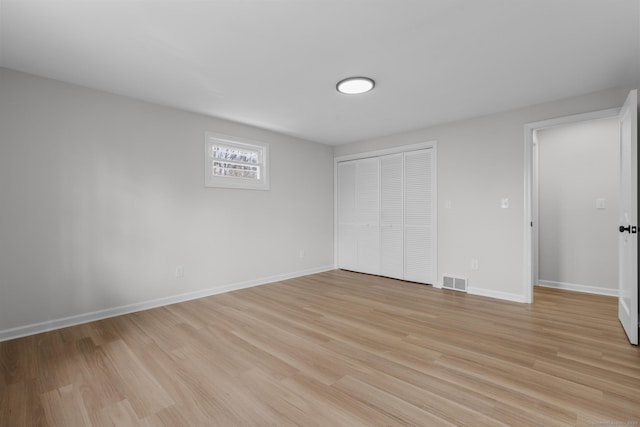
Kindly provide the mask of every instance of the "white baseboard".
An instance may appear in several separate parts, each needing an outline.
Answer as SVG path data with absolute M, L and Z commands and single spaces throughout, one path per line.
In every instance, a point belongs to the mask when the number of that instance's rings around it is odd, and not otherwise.
M 489 297 L 504 300 L 522 303 L 526 303 L 526 297 L 523 295 L 491 290 L 471 286 L 467 286 L 467 293 L 473 295 Z M 438 281 L 438 282 L 434 287 L 444 289 L 442 281 Z
M 539 280 L 537 286 L 559 289 L 602 295 L 618 297 L 619 293 L 617 289 L 614 289 L 602 287 L 598 287 L 576 284 L 543 280 Z
M 527 301 L 525 295 L 511 293 L 499 291 L 490 290 L 471 286 L 468 286 L 467 293 L 474 295 L 494 298 L 504 300 L 521 303 L 526 303 Z
M 150 300 L 132 304 L 71 316 L 5 330 L 0 330 L 0 342 L 31 335 L 103 319 L 159 307 L 201 298 L 284 280 L 329 271 L 335 269 L 333 265 L 321 267 L 300 271 L 271 276 L 263 278 L 240 282 L 219 287 Z

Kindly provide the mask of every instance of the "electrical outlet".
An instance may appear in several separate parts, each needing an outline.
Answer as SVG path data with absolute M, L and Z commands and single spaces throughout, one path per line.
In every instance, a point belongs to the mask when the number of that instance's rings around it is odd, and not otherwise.
M 175 276 L 176 278 L 180 278 L 184 277 L 184 267 L 180 265 L 175 267 Z
M 472 270 L 479 270 L 479 263 L 477 259 L 472 259 L 471 262 L 471 266 Z

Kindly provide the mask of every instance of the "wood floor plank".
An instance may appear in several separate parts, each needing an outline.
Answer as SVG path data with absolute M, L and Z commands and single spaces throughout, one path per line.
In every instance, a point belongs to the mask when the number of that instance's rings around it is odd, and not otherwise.
M 208 425 L 233 426 L 277 425 L 338 426 L 418 425 L 503 426 L 640 425 L 640 349 L 629 345 L 617 318 L 617 302 L 615 298 L 536 287 L 534 304 L 529 305 L 491 299 L 391 279 L 335 270 L 99 321 L 0 343 L 0 426 Z
M 111 362 L 114 368 L 110 379 L 113 383 L 117 383 L 120 390 L 123 390 L 124 394 L 136 413 L 141 418 L 154 413 L 174 403 L 165 390 L 159 384 L 155 379 L 153 373 L 148 371 L 138 358 L 134 354 L 123 341 L 115 341 L 104 346 L 105 355 Z
M 325 425 L 356 426 L 389 425 L 397 425 L 397 419 L 390 417 L 380 409 L 373 407 L 340 389 L 317 382 L 312 378 L 303 374 L 298 374 L 281 381 L 284 385 L 297 395 L 304 396 L 313 410 L 309 412 L 309 418 L 318 421 L 323 421 Z M 314 416 L 317 412 L 318 416 Z
M 71 345 L 64 343 L 60 331 L 52 331 L 49 333 L 40 335 L 36 338 L 37 350 L 34 355 L 37 359 L 38 377 L 41 393 L 53 390 L 72 383 L 71 372 L 73 368 L 73 360 L 76 349 Z
M 80 393 L 74 385 L 69 385 L 43 393 L 41 397 L 47 423 L 53 426 L 76 426 L 91 425 L 91 420 L 86 408 L 83 403 Z
M 5 386 L 30 380 L 36 378 L 38 369 L 36 345 L 36 337 L 32 336 L 12 341 L 14 344 L 9 347 L 2 345 L 0 347 L 0 385 Z
M 403 425 L 426 425 L 455 426 L 455 424 L 449 422 L 435 414 L 429 412 L 393 395 L 385 390 L 372 386 L 349 375 L 347 375 L 332 387 L 341 390 L 356 398 L 362 402 L 373 407 L 381 411 L 387 416 L 395 418 L 397 423 Z
M 459 402 L 442 397 L 438 391 L 426 389 L 428 387 L 417 386 L 391 375 L 375 372 L 365 374 L 356 371 L 350 374 L 355 379 L 390 394 L 399 399 L 436 416 L 438 421 L 448 422 L 458 426 L 470 426 L 474 425 L 481 426 L 495 426 L 506 425 L 489 416 L 487 412 L 474 410 Z

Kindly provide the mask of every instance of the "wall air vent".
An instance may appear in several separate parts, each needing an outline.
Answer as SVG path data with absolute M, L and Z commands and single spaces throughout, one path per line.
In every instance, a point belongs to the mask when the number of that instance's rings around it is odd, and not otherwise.
M 443 288 L 453 290 L 464 292 L 468 291 L 467 290 L 467 279 L 458 277 L 444 275 L 443 278 Z

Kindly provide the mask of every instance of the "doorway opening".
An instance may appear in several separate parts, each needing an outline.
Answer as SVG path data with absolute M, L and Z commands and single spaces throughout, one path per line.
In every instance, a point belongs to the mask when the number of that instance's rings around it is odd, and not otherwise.
M 602 230 L 594 232 L 603 222 L 611 222 L 611 227 L 616 227 L 618 206 L 617 189 L 592 188 L 597 182 L 587 169 L 598 161 L 587 151 L 590 147 L 578 147 L 581 142 L 589 143 L 590 134 L 596 129 L 613 138 L 609 143 L 611 151 L 607 155 L 609 160 L 617 161 L 617 120 L 620 109 L 616 108 L 531 123 L 525 126 L 525 212 L 529 225 L 525 230 L 525 241 L 530 251 L 525 250 L 525 287 L 524 292 L 527 302 L 532 303 L 534 286 L 539 285 L 571 290 L 612 295 L 617 295 L 617 240 L 608 238 L 599 245 Z M 591 277 L 585 263 L 606 266 Z M 605 172 L 618 174 L 616 169 Z M 581 131 L 585 140 L 579 141 Z M 618 177 L 614 176 L 614 183 L 618 183 Z M 590 145 L 598 145 L 594 139 Z M 566 141 L 568 136 L 574 141 Z
M 602 119 L 609 117 L 617 117 L 619 146 L 618 225 L 617 229 L 618 241 L 617 261 L 618 265 L 618 285 L 617 289 L 618 309 L 618 317 L 630 343 L 637 346 L 640 326 L 639 319 L 638 264 L 639 241 L 638 236 L 638 97 L 636 89 L 629 92 L 624 103 L 620 109 L 612 109 L 532 123 L 525 125 L 525 186 L 524 269 L 523 292 L 526 302 L 533 303 L 533 287 L 538 281 L 540 259 L 538 255 L 540 240 L 538 229 L 539 225 L 539 211 L 537 167 L 539 159 L 535 139 L 542 130 L 566 124 Z M 596 199 L 596 209 L 603 204 Z

